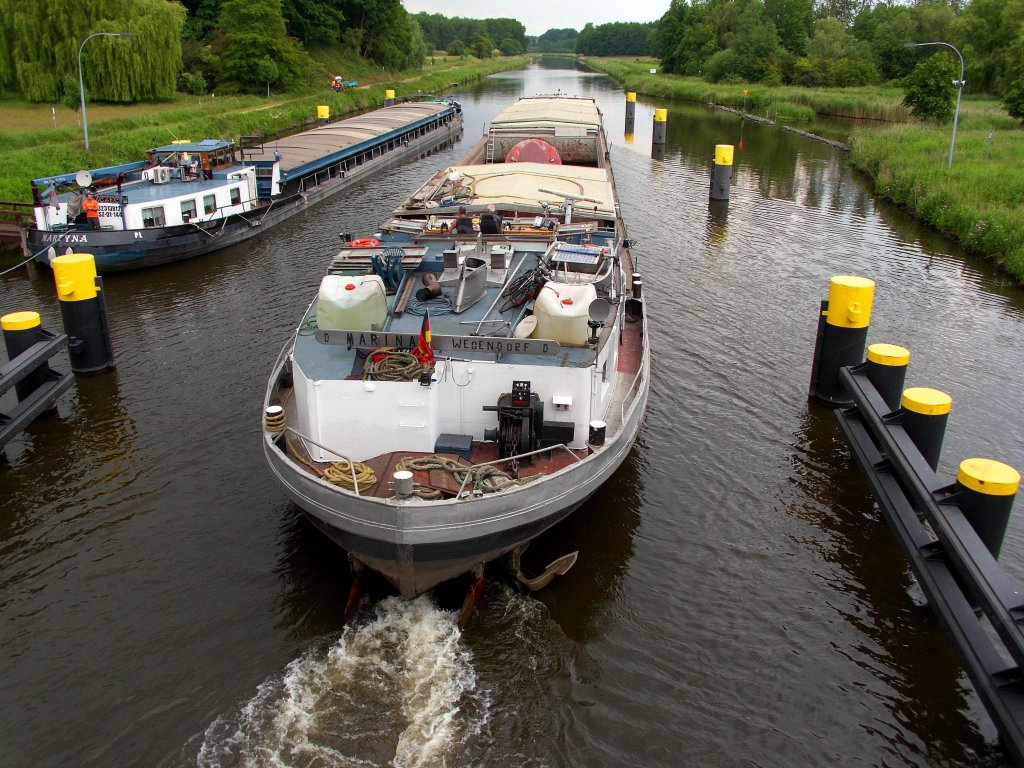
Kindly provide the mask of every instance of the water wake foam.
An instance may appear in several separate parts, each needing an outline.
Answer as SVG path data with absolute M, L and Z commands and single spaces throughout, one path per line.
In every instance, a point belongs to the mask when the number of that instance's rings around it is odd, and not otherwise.
M 314 648 L 288 665 L 282 675 L 262 683 L 254 697 L 235 714 L 218 718 L 207 728 L 195 762 L 201 766 L 346 766 L 391 765 L 401 768 L 450 764 L 468 738 L 478 733 L 487 718 L 487 701 L 476 692 L 476 676 L 453 614 L 440 610 L 425 596 L 412 601 L 392 597 L 376 605 L 375 614 L 367 623 L 347 627 L 339 639 L 328 647 Z

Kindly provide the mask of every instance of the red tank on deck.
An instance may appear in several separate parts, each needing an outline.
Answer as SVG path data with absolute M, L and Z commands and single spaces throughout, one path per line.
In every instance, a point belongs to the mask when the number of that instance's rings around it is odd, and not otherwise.
M 562 165 L 562 161 L 558 151 L 549 143 L 541 139 L 531 138 L 518 143 L 511 148 L 505 158 L 505 163 L 526 162 L 533 162 Z

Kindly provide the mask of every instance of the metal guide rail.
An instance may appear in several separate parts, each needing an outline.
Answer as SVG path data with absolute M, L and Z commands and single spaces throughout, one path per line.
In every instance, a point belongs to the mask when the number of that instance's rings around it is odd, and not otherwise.
M 872 489 L 874 496 L 904 551 L 916 577 L 938 619 L 951 638 L 1015 765 L 1024 766 L 1024 635 L 1024 589 L 1008 576 L 965 515 L 957 485 L 941 481 L 861 366 L 842 367 L 839 378 L 852 395 L 855 407 L 834 411 L 834 415 Z

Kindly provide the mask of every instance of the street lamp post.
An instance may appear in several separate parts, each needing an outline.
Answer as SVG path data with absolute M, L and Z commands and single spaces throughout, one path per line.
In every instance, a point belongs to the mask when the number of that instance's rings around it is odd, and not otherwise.
M 98 36 L 106 36 L 130 38 L 134 38 L 136 34 L 130 33 L 120 33 L 98 32 L 90 35 L 85 38 L 79 47 L 78 52 L 78 72 L 80 95 L 80 102 L 84 135 L 84 145 L 86 150 L 89 151 L 89 141 L 87 121 L 85 97 L 82 72 L 82 50 L 87 42 L 91 39 Z
M 962 90 L 965 84 L 965 68 L 964 59 L 960 51 L 953 45 L 947 42 L 936 41 L 932 42 L 909 42 L 904 44 L 905 48 L 924 46 L 936 45 L 948 47 L 954 51 L 960 59 L 961 67 L 959 80 L 952 83 L 957 86 L 957 101 L 954 116 L 951 141 L 948 158 L 947 169 L 951 169 L 953 160 Z

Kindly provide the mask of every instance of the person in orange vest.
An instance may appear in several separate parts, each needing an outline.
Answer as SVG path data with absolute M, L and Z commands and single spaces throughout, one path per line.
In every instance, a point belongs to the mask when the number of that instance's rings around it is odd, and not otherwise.
M 87 219 L 90 229 L 96 230 L 100 229 L 99 214 L 99 204 L 92 193 L 88 193 L 85 200 L 82 204 L 82 210 L 86 213 Z

